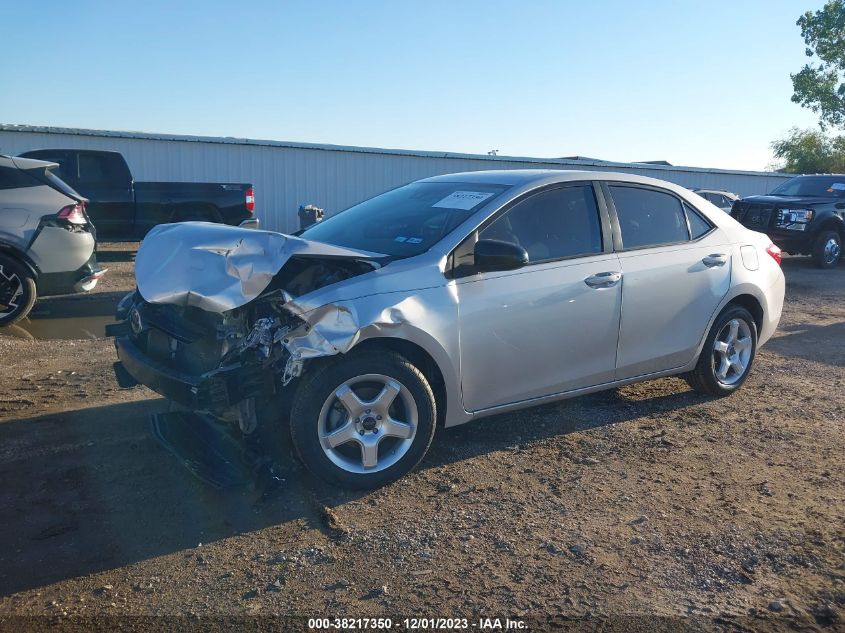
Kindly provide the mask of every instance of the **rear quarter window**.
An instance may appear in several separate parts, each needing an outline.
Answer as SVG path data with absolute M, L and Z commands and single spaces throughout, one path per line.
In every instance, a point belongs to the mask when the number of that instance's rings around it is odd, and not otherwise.
M 691 239 L 695 240 L 707 234 L 713 227 L 708 220 L 707 220 L 693 208 L 689 205 L 685 204 L 684 206 L 689 222 Z

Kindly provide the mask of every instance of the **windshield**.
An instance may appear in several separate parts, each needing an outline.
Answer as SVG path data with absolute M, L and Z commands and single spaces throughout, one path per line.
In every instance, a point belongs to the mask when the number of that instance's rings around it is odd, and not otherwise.
M 831 176 L 800 176 L 784 182 L 772 191 L 770 195 L 785 196 L 803 196 L 845 198 L 845 175 L 833 175 Z
M 415 182 L 377 196 L 352 207 L 304 230 L 301 237 L 326 243 L 399 257 L 409 257 L 423 253 L 472 215 L 478 209 L 492 200 L 508 188 L 504 185 L 452 182 Z

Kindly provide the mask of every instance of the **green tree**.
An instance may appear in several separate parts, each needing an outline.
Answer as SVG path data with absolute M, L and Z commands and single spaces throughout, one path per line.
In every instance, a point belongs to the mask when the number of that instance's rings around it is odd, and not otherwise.
M 797 21 L 807 48 L 806 53 L 808 57 L 816 57 L 819 63 L 806 65 L 797 73 L 791 75 L 794 89 L 792 101 L 810 109 L 820 115 L 820 123 L 823 127 L 827 125 L 845 128 L 845 0 L 828 0 L 822 9 L 815 12 L 807 11 Z
M 783 168 L 787 171 L 793 173 L 845 173 L 845 136 L 830 137 L 820 130 L 803 130 L 793 127 L 787 137 L 771 144 L 775 158 L 783 162 Z

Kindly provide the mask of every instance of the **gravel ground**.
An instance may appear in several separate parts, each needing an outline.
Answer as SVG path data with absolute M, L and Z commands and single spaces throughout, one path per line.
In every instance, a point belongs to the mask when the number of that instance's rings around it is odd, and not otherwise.
M 118 390 L 111 373 L 113 345 L 94 333 L 52 341 L 0 336 L 0 377 L 0 625 L 10 630 L 83 616 L 106 626 L 125 615 L 219 616 L 292 615 L 355 617 L 521 617 L 536 625 L 554 616 L 631 628 L 755 630 L 787 628 L 825 631 L 845 629 L 845 265 L 834 271 L 815 270 L 805 258 L 786 259 L 787 301 L 779 333 L 760 353 L 744 389 L 727 399 L 711 399 L 693 393 L 680 378 L 660 379 L 441 431 L 419 470 L 390 486 L 371 493 L 340 493 L 312 479 L 291 460 L 286 463 L 284 488 L 269 500 L 252 490 L 222 493 L 199 482 L 151 438 L 147 416 L 164 402 L 147 389 Z M 132 287 L 131 245 L 105 245 L 100 258 L 111 269 L 104 283 L 85 301 L 107 305 Z M 54 315 L 63 304 L 47 299 L 38 308 Z

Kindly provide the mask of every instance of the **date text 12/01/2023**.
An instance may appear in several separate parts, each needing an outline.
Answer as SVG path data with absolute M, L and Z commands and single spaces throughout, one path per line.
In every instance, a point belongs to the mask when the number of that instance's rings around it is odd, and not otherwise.
M 390 630 L 394 628 L 400 628 L 408 630 L 465 630 L 469 629 L 486 630 L 527 630 L 526 621 L 507 618 L 480 618 L 471 622 L 468 618 L 405 618 L 395 622 L 389 618 L 309 618 L 308 623 L 309 630 Z

